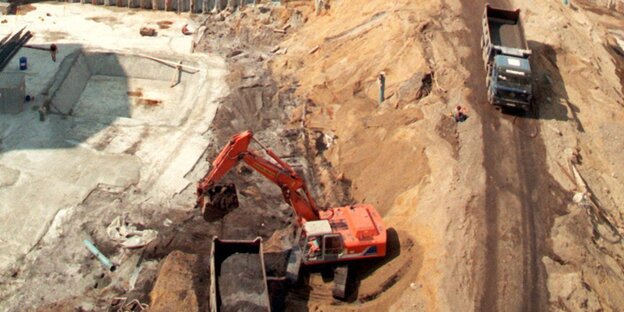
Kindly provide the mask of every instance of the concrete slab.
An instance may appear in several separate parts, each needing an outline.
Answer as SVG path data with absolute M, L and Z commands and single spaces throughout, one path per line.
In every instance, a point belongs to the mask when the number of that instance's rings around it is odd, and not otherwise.
M 54 41 L 59 47 L 58 61 L 52 62 L 49 52 L 22 48 L 4 72 L 15 73 L 19 56 L 28 56 L 29 68 L 26 72 L 26 92 L 38 99 L 18 115 L 0 115 L 0 229 L 0 271 L 12 266 L 34 249 L 47 232 L 57 212 L 67 208 L 78 208 L 88 195 L 102 184 L 122 189 L 136 188 L 138 197 L 156 201 L 169 199 L 193 182 L 185 178 L 211 141 L 206 135 L 219 104 L 218 100 L 227 93 L 225 60 L 215 57 L 186 54 L 190 47 L 191 38 L 183 36 L 179 31 L 186 19 L 172 13 L 129 11 L 115 12 L 105 8 L 75 4 L 34 3 L 35 10 L 21 16 L 7 16 L 8 21 L 0 30 L 0 35 L 27 25 L 36 35 L 31 43 L 45 46 Z M 170 89 L 173 68 L 136 55 L 140 53 L 150 54 L 175 62 L 179 60 L 202 69 L 198 73 L 183 73 L 181 83 Z M 173 21 L 171 28 L 160 32 L 156 38 L 143 38 L 138 35 L 139 27 L 162 19 Z M 63 113 L 73 109 L 73 116 L 49 115 L 45 122 L 40 122 L 37 107 L 47 101 Z M 139 203 L 127 203 L 129 211 Z M 154 100 L 159 104 L 151 106 L 148 100 Z

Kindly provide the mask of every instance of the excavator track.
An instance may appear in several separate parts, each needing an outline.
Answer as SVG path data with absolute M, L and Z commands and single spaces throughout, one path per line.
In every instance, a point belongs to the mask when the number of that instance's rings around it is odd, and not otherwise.
M 345 300 L 347 293 L 348 275 L 349 273 L 347 264 L 342 264 L 336 266 L 334 270 L 334 283 L 333 287 L 332 292 L 333 297 L 340 300 Z

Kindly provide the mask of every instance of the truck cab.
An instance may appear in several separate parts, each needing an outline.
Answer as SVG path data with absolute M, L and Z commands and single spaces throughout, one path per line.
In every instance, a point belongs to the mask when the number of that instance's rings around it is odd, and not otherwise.
M 531 71 L 530 64 L 527 58 L 520 58 L 501 54 L 494 56 L 494 61 L 487 78 L 488 99 L 493 105 L 519 108 L 527 111 L 530 110 L 533 97 L 531 81 Z
M 532 79 L 530 61 L 531 52 L 525 37 L 523 25 L 520 14 L 520 10 L 507 10 L 493 7 L 488 4 L 485 9 L 482 22 L 483 34 L 481 42 L 482 54 L 486 72 L 486 82 L 488 101 L 494 106 L 517 108 L 527 111 L 532 110 L 533 96 Z

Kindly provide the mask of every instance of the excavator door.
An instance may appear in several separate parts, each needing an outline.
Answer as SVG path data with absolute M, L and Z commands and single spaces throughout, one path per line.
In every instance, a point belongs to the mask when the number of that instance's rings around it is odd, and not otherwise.
M 206 221 L 211 222 L 222 219 L 229 212 L 239 207 L 236 188 L 234 184 L 229 184 L 225 185 L 217 185 L 208 190 L 205 194 L 204 201 L 204 205 L 202 208 L 202 213 L 203 217 Z

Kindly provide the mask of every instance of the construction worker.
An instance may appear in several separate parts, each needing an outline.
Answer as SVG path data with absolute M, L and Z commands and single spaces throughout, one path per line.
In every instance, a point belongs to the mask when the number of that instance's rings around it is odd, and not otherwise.
M 319 239 L 317 238 L 310 238 L 310 240 L 308 242 L 308 256 L 311 257 L 316 257 L 316 256 L 320 251 L 320 246 Z
M 459 105 L 455 108 L 455 109 L 451 116 L 456 122 L 464 122 L 468 117 L 467 113 L 467 109 Z

